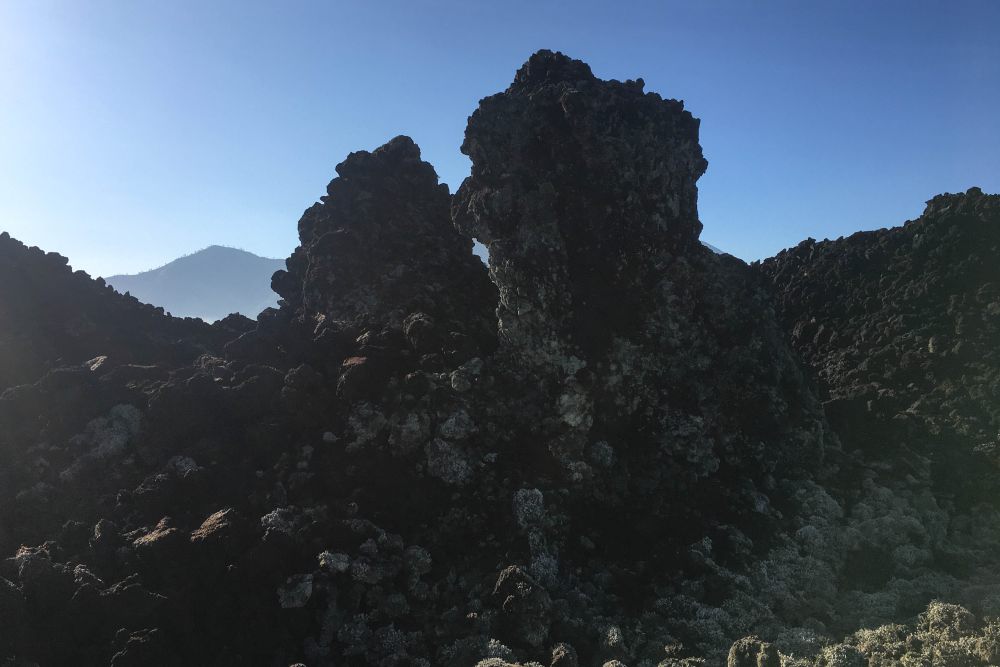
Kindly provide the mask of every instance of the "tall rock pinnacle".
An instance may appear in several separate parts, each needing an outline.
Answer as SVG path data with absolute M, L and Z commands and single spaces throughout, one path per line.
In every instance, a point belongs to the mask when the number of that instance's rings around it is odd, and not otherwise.
M 698 122 L 679 102 L 643 92 L 643 81 L 599 81 L 585 63 L 548 51 L 538 51 L 519 71 L 507 91 L 484 99 L 470 120 L 462 150 L 473 160 L 472 174 L 457 192 L 454 210 L 457 224 L 490 247 L 492 272 L 500 290 L 500 331 L 510 339 L 556 337 L 573 349 L 569 354 L 596 353 L 610 344 L 608 333 L 624 323 L 637 324 L 636 317 L 649 303 L 648 292 L 662 271 L 657 258 L 663 251 L 694 248 L 702 226 L 697 217 L 697 181 L 707 166 L 698 143 Z
M 213 324 L 176 320 L 0 233 L 0 665 L 281 664 L 447 667 L 943 664 L 999 665 L 1000 437 L 1000 197 L 978 191 L 935 197 L 922 217 L 903 226 L 820 243 L 810 240 L 755 267 L 700 246 L 696 182 L 707 166 L 698 143 L 698 122 L 678 103 L 642 91 L 642 82 L 601 81 L 581 62 L 544 50 L 532 56 L 506 91 L 483 100 L 469 123 L 464 146 L 473 170 L 453 199 L 408 137 L 347 156 L 324 196 L 299 221 L 300 246 L 272 282 L 284 301 L 252 322 L 236 315 Z M 490 245 L 490 272 L 470 252 L 474 237 Z M 936 598 L 911 631 L 900 625 Z
M 547 498 L 573 486 L 562 512 L 587 514 L 609 529 L 602 539 L 614 542 L 616 517 L 630 516 L 629 537 L 665 554 L 704 536 L 683 527 L 725 523 L 741 540 L 769 521 L 786 521 L 798 515 L 790 496 L 799 480 L 813 475 L 824 457 L 824 419 L 775 321 L 761 283 L 739 259 L 716 255 L 700 245 L 696 182 L 708 166 L 698 142 L 698 122 L 679 102 L 644 92 L 642 81 L 600 81 L 586 64 L 547 50 L 531 56 L 506 91 L 483 100 L 469 122 L 462 150 L 472 159 L 472 173 L 457 192 L 452 211 L 457 226 L 489 245 L 491 277 L 499 288 L 498 324 L 504 368 L 526 395 L 518 419 L 535 425 L 532 442 L 551 456 L 545 469 L 563 472 L 554 488 L 538 483 Z M 563 538 L 551 534 L 546 542 L 554 553 Z

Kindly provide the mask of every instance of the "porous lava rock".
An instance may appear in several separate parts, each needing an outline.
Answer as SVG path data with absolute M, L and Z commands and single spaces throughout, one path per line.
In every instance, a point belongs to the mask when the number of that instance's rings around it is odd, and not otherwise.
M 462 149 L 472 160 L 472 175 L 461 186 L 454 205 L 457 225 L 489 247 L 491 274 L 501 293 L 498 314 L 501 336 L 529 361 L 541 354 L 540 362 L 558 362 L 571 369 L 577 355 L 604 355 L 619 331 L 638 333 L 648 313 L 662 306 L 648 299 L 668 269 L 671 254 L 694 254 L 702 224 L 698 221 L 696 181 L 708 166 L 698 142 L 698 122 L 678 101 L 643 92 L 643 81 L 603 81 L 596 78 L 586 64 L 557 53 L 539 51 L 518 72 L 512 85 L 504 92 L 484 99 L 469 121 Z
M 558 530 L 534 527 L 525 531 L 546 547 L 535 549 L 536 573 L 581 536 L 625 562 L 634 559 L 618 579 L 621 595 L 640 601 L 651 593 L 650 574 L 690 566 L 684 553 L 705 538 L 712 542 L 712 559 L 737 561 L 767 548 L 767 534 L 797 513 L 792 500 L 800 481 L 817 475 L 828 447 L 823 417 L 770 311 L 768 293 L 742 262 L 707 251 L 699 242 L 696 181 L 707 166 L 698 143 L 698 121 L 677 101 L 644 92 L 642 81 L 601 81 L 582 62 L 544 50 L 531 57 L 506 91 L 483 100 L 469 122 L 463 149 L 472 158 L 472 174 L 459 189 L 453 208 L 457 225 L 489 246 L 491 275 L 501 293 L 497 312 L 505 381 L 522 386 L 525 398 L 515 423 L 528 428 L 519 447 L 533 450 L 535 463 L 525 474 L 536 479 Z
M 327 194 L 305 212 L 298 224 L 301 244 L 287 261 L 287 271 L 276 272 L 272 284 L 289 309 L 301 313 L 318 314 L 360 325 L 391 323 L 398 326 L 413 312 L 438 321 L 440 331 L 460 324 L 463 329 L 486 335 L 492 330 L 492 322 L 482 318 L 485 303 L 492 301 L 492 288 L 478 258 L 472 252 L 472 240 L 458 234 L 450 223 L 448 186 L 440 183 L 432 166 L 421 160 L 419 149 L 410 137 L 398 136 L 372 152 L 357 151 L 336 167 L 338 175 L 327 187 Z
M 696 182 L 704 169 L 696 120 L 677 102 L 644 92 L 641 81 L 601 81 L 584 63 L 545 50 L 532 56 L 506 91 L 484 100 L 470 120 L 464 145 L 473 171 L 453 199 L 408 137 L 347 157 L 325 195 L 300 220 L 300 246 L 273 280 L 283 302 L 252 321 L 234 316 L 212 326 L 173 320 L 67 268 L 65 261 L 0 236 L 0 323 L 7 387 L 0 395 L 0 554 L 0 664 L 16 665 L 204 664 L 414 667 L 528 666 L 691 667 L 726 663 L 795 666 L 875 664 L 989 664 L 997 659 L 999 516 L 988 498 L 989 475 L 981 471 L 969 493 L 957 494 L 947 481 L 993 455 L 995 349 L 994 199 L 976 192 L 934 200 L 923 220 L 854 241 L 804 245 L 756 268 L 700 246 Z M 914 399 L 904 419 L 881 405 L 891 392 Z M 865 327 L 881 328 L 880 356 L 858 344 Z M 471 253 L 473 237 L 490 246 L 489 270 Z M 881 445 L 868 426 L 893 439 Z
M 952 493 L 964 506 L 996 499 L 1000 455 L 1000 197 L 974 188 L 963 194 L 943 194 L 930 199 L 922 216 L 899 227 L 859 233 L 833 241 L 807 240 L 757 266 L 773 285 L 779 314 L 798 353 L 815 372 L 828 414 L 840 433 L 868 457 L 893 463 L 896 469 L 927 476 L 941 493 Z

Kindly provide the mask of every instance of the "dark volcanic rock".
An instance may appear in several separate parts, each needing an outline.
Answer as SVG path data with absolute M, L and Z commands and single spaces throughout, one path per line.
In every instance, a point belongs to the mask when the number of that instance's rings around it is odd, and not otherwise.
M 93 359 L 95 364 L 107 360 L 112 364 L 167 362 L 178 364 L 191 360 L 201 353 L 227 341 L 232 331 L 228 324 L 211 327 L 199 321 L 170 318 L 159 308 L 142 304 L 133 298 L 117 294 L 101 280 L 92 280 L 82 271 L 73 272 L 65 257 L 25 246 L 4 232 L 0 236 L 0 319 L 4 324 L 0 334 L 0 392 L 9 387 L 36 381 L 48 370 L 61 365 L 74 365 Z
M 806 241 L 761 264 L 758 270 L 773 283 L 780 314 L 798 352 L 815 371 L 828 414 L 843 438 L 875 460 L 890 462 L 902 473 L 930 476 L 940 493 L 953 494 L 965 505 L 996 500 L 1000 451 L 1000 197 L 972 188 L 965 194 L 937 196 L 928 202 L 923 216 L 900 227 L 860 233 L 834 241 Z
M 460 187 L 454 206 L 458 225 L 490 247 L 491 273 L 500 290 L 500 335 L 525 355 L 606 354 L 616 329 L 640 330 L 644 315 L 661 304 L 651 304 L 649 297 L 668 268 L 671 254 L 696 255 L 701 224 L 698 219 L 696 182 L 707 166 L 698 143 L 698 120 L 684 110 L 683 103 L 643 92 L 643 81 L 609 82 L 595 78 L 585 63 L 542 50 L 525 63 L 506 92 L 484 99 L 470 120 L 462 150 L 473 160 L 472 176 Z
M 420 159 L 420 151 L 409 137 L 399 136 L 372 152 L 357 151 L 336 167 L 339 177 L 330 182 L 325 196 L 305 212 L 299 223 L 300 246 L 288 261 L 288 270 L 276 273 L 272 285 L 294 312 L 315 313 L 361 325 L 374 323 L 399 325 L 410 312 L 426 312 L 448 325 L 486 335 L 492 327 L 485 304 L 492 300 L 492 289 L 479 259 L 472 254 L 472 241 L 457 234 L 450 224 L 448 186 L 439 183 L 433 167 Z
M 283 260 L 266 258 L 235 248 L 219 246 L 212 246 L 180 258 L 158 268 L 133 275 L 117 275 L 106 277 L 105 281 L 120 293 L 128 293 L 144 302 L 161 306 L 175 315 L 201 318 L 208 322 L 221 320 L 233 313 L 241 313 L 248 317 L 254 317 L 263 310 L 277 305 L 277 297 L 270 288 L 271 275 L 283 265 Z
M 533 56 L 504 93 L 485 99 L 470 120 L 463 149 L 473 160 L 472 176 L 460 187 L 454 208 L 457 224 L 489 245 L 491 273 L 500 290 L 498 317 L 505 369 L 527 394 L 517 423 L 531 427 L 536 468 L 525 472 L 545 495 L 546 508 L 571 526 L 576 516 L 589 519 L 562 532 L 538 528 L 548 546 L 535 550 L 534 574 L 565 548 L 574 529 L 615 556 L 632 575 L 620 574 L 618 594 L 639 601 L 649 596 L 651 571 L 685 567 L 683 553 L 717 527 L 725 536 L 714 547 L 713 559 L 738 561 L 769 543 L 766 535 L 797 512 L 791 500 L 800 480 L 814 477 L 824 457 L 824 420 L 769 310 L 767 293 L 743 263 L 707 251 L 698 241 L 696 181 L 706 167 L 697 139 L 698 123 L 678 102 L 642 92 L 642 82 L 601 81 L 582 63 L 544 50 Z M 641 555 L 625 546 L 636 541 L 646 545 Z
M 996 664 L 1000 607 L 1000 516 L 993 500 L 997 404 L 996 198 L 974 192 L 934 199 L 921 221 L 824 245 L 809 242 L 755 268 L 700 244 L 696 182 L 706 165 L 698 145 L 698 123 L 679 103 L 642 91 L 642 82 L 601 81 L 582 62 L 540 51 L 522 68 L 509 90 L 484 100 L 470 121 L 464 146 L 474 170 L 453 200 L 407 137 L 347 158 L 324 197 L 300 220 L 300 247 L 273 280 L 284 301 L 252 321 L 234 316 L 211 326 L 166 317 L 66 268 L 65 261 L 0 237 L 0 340 L 4 377 L 0 402 L 0 552 L 0 634 L 0 664 L 88 665 L 179 664 L 419 667 L 779 665 Z M 473 235 L 491 247 L 489 273 L 470 252 Z
M 31 391 L 18 420 L 28 424 L 7 451 L 30 451 L 39 441 L 49 466 L 77 472 L 60 478 L 19 455 L 10 486 L 29 517 L 53 506 L 95 532 L 59 562 L 92 562 L 108 582 L 137 576 L 168 603 L 128 628 L 114 651 L 142 655 L 156 631 L 187 660 L 232 660 L 255 653 L 317 663 L 472 665 L 485 658 L 557 660 L 570 664 L 658 661 L 682 639 L 697 650 L 722 654 L 745 627 L 778 622 L 778 615 L 760 612 L 776 602 L 800 612 L 815 595 L 789 575 L 772 577 L 766 592 L 747 568 L 773 552 L 779 571 L 801 547 L 788 534 L 817 519 L 798 507 L 823 499 L 816 486 L 827 449 L 823 418 L 771 315 L 766 294 L 743 263 L 705 250 L 699 242 L 695 182 L 706 166 L 697 143 L 697 122 L 678 102 L 643 93 L 641 83 L 601 82 L 582 63 L 545 51 L 534 56 L 508 91 L 485 101 L 470 121 L 466 145 L 474 166 L 453 207 L 461 235 L 450 223 L 448 193 L 407 137 L 346 159 L 324 197 L 300 221 L 301 246 L 273 281 L 284 301 L 250 327 L 232 321 L 224 358 L 207 353 L 187 361 L 84 377 L 118 401 L 81 404 L 80 419 L 57 430 L 31 423 L 30 411 L 46 394 Z M 494 288 L 471 248 L 472 234 L 490 245 Z M 19 519 L 13 539 L 41 539 L 50 529 Z M 93 476 L 99 461 L 114 474 Z M 190 621 L 170 610 L 196 610 Z M 64 454 L 66 437 L 79 444 Z
M 780 655 L 773 645 L 761 641 L 755 637 L 746 637 L 734 644 L 730 650 L 727 661 L 727 667 L 781 667 Z

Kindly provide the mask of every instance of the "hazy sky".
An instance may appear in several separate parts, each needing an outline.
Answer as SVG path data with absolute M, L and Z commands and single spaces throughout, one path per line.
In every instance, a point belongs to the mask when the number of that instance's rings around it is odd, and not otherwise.
M 142 270 L 211 244 L 233 245 L 283 258 L 295 247 L 297 218 L 324 190 L 338 163 L 352 150 L 374 148 L 398 133 L 412 135 L 453 191 L 469 170 L 459 150 L 467 117 L 481 97 L 506 88 L 520 64 L 537 48 L 555 49 L 586 60 L 600 78 L 645 78 L 648 90 L 683 100 L 701 121 L 702 143 L 710 168 L 699 184 L 703 239 L 748 260 L 767 256 L 808 236 L 823 238 L 897 223 L 920 214 L 925 200 L 942 191 L 963 191 L 973 185 L 1000 192 L 1000 2 L 687 0 L 642 2 L 418 0 L 337 2 L 0 0 L 0 228 L 23 240 L 69 256 L 74 266 L 98 275 Z

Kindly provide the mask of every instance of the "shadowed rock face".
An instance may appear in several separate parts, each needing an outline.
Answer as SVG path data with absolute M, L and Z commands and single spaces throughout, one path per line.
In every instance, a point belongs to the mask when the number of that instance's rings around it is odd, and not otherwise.
M 604 513 L 630 508 L 641 516 L 669 516 L 686 525 L 704 525 L 705 520 L 747 525 L 766 518 L 782 501 L 781 481 L 810 475 L 823 458 L 823 420 L 768 308 L 766 294 L 742 262 L 716 255 L 700 245 L 696 182 L 707 166 L 698 143 L 698 121 L 677 101 L 642 92 L 642 82 L 602 81 L 593 76 L 587 64 L 544 50 L 531 57 L 505 92 L 485 99 L 470 119 L 463 148 L 473 161 L 472 174 L 459 188 L 453 209 L 457 226 L 489 245 L 491 276 L 499 288 L 499 332 L 507 371 L 533 389 L 531 394 L 550 454 L 566 480 L 591 479 Z M 647 530 L 639 519 L 630 528 L 652 542 L 677 543 L 697 537 L 676 528 Z M 589 464 L 587 453 L 598 443 L 609 446 L 621 464 L 606 472 Z M 577 501 L 590 500 L 589 492 L 580 492 Z
M 440 184 L 432 166 L 420 159 L 420 150 L 409 137 L 399 136 L 372 152 L 357 151 L 336 167 L 339 177 L 330 182 L 325 196 L 306 211 L 299 222 L 300 245 L 287 263 L 289 270 L 276 272 L 272 285 L 293 312 L 314 313 L 360 325 L 379 323 L 401 323 L 408 314 L 419 312 L 440 320 L 442 328 L 460 322 L 463 329 L 493 329 L 492 325 L 479 320 L 487 316 L 492 290 L 480 260 L 472 254 L 472 240 L 459 235 L 451 226 L 449 214 L 450 196 L 446 185 Z
M 4 232 L 0 237 L 0 321 L 0 393 L 10 386 L 35 382 L 47 371 L 60 366 L 76 365 L 100 356 L 109 357 L 104 368 L 129 363 L 151 363 L 167 360 L 176 363 L 192 360 L 205 351 L 219 347 L 248 321 L 235 318 L 213 327 L 194 320 L 183 320 L 166 316 L 162 308 L 142 304 L 134 298 L 120 295 L 102 281 L 95 281 L 82 271 L 73 271 L 65 257 L 26 246 Z
M 471 119 L 465 144 L 474 170 L 453 201 L 407 137 L 346 158 L 324 197 L 300 221 L 301 246 L 273 280 L 284 301 L 252 322 L 233 317 L 212 327 L 167 319 L 66 268 L 64 260 L 0 239 L 0 342 L 21 354 L 40 351 L 0 395 L 0 553 L 0 647 L 0 663 L 57 665 L 214 664 L 411 667 L 785 665 L 893 664 L 907 654 L 925 664 L 954 655 L 971 665 L 996 664 L 998 625 L 931 598 L 955 599 L 986 619 L 1000 615 L 1000 516 L 979 480 L 971 497 L 958 503 L 941 470 L 971 471 L 969 448 L 996 426 L 996 199 L 977 192 L 935 199 L 921 221 L 837 243 L 808 243 L 756 268 L 700 246 L 695 183 L 705 166 L 697 141 L 697 122 L 675 102 L 642 92 L 640 84 L 598 80 L 585 64 L 549 51 L 533 55 L 507 91 L 485 100 Z M 492 284 L 470 249 L 473 234 L 490 245 Z M 905 620 L 925 609 L 913 627 L 890 626 L 835 641 L 860 626 Z M 901 413 L 881 408 L 893 392 L 914 402 Z M 879 443 L 869 427 L 895 438 L 903 422 L 914 439 Z M 790 338 L 818 377 L 805 378 L 787 342 Z M 832 431 L 811 386 L 815 381 L 837 429 Z
M 506 92 L 484 99 L 470 119 L 462 151 L 473 160 L 472 175 L 460 188 L 454 206 L 457 225 L 489 246 L 491 272 L 500 290 L 500 335 L 525 354 L 540 353 L 541 341 L 560 344 L 555 354 L 606 353 L 615 328 L 636 327 L 653 305 L 647 297 L 662 273 L 664 252 L 692 252 L 700 232 L 695 183 L 707 166 L 698 143 L 698 122 L 679 102 L 644 93 L 642 80 L 622 82 L 597 80 L 586 64 L 556 53 L 541 50 L 522 67 Z
M 834 241 L 806 241 L 762 263 L 757 269 L 773 284 L 779 312 L 793 344 L 818 377 L 827 412 L 839 432 L 870 459 L 896 462 L 896 469 L 930 479 L 942 493 L 954 494 L 964 505 L 996 498 L 1000 444 L 1000 196 L 983 194 L 978 187 L 965 193 L 940 195 L 929 201 L 922 216 L 900 227 L 860 233 Z

